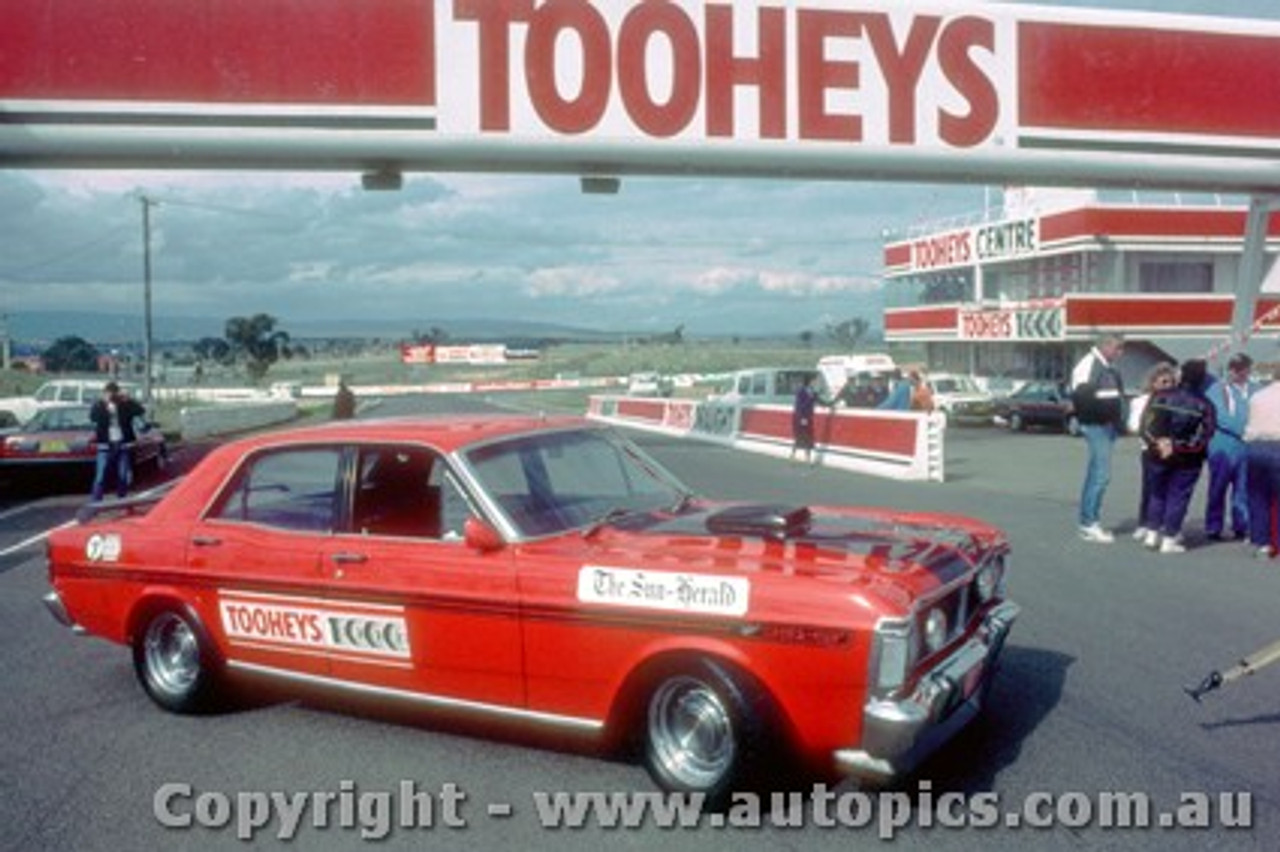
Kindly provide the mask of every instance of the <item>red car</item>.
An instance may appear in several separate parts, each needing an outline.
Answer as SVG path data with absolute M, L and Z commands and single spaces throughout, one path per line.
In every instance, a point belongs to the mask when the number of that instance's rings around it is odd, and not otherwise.
M 92 472 L 96 457 L 95 430 L 89 416 L 90 405 L 56 405 L 39 409 L 21 428 L 0 435 L 0 471 L 30 470 L 50 466 L 84 468 Z M 167 457 L 166 443 L 162 431 L 140 421 L 134 426 L 137 439 L 134 451 L 134 463 L 138 466 L 149 464 L 163 465 Z
M 218 448 L 163 497 L 108 505 L 50 536 L 48 608 L 66 625 L 131 647 L 138 680 L 155 703 L 174 712 L 194 711 L 218 699 L 228 678 L 254 677 L 589 734 L 618 747 L 635 745 L 659 785 L 723 801 L 733 790 L 777 776 L 780 758 L 798 757 L 813 775 L 852 773 L 886 778 L 907 771 L 977 714 L 1018 607 L 1004 598 L 1007 539 L 998 529 L 965 518 L 844 508 L 719 504 L 697 498 L 637 447 L 610 430 L 578 419 L 470 417 L 342 422 L 245 438 Z

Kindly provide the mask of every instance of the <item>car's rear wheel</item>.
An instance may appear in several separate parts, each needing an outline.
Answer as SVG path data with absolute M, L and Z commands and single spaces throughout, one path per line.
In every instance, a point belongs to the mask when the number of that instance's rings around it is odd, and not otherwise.
M 1074 437 L 1080 435 L 1080 424 L 1077 416 L 1073 414 L 1068 416 L 1065 422 L 1065 429 L 1068 434 Z
M 164 608 L 149 615 L 134 640 L 133 657 L 136 674 L 145 692 L 159 706 L 174 713 L 196 713 L 212 708 L 218 666 L 210 642 L 196 621 L 176 609 Z
M 1012 431 L 1020 432 L 1025 430 L 1026 425 L 1022 416 L 1020 413 L 1014 412 L 1009 416 L 1009 426 Z
M 667 671 L 655 680 L 647 698 L 644 722 L 644 763 L 655 781 L 666 790 L 704 794 L 709 807 L 723 807 L 736 790 L 752 789 L 759 783 L 764 765 L 773 762 L 768 758 L 776 753 L 777 736 L 765 722 L 769 700 L 743 678 L 736 678 L 717 662 L 699 661 Z

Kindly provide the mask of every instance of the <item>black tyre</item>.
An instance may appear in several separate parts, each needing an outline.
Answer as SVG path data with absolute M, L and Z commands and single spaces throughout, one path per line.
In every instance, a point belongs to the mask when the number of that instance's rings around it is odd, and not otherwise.
M 773 714 L 767 696 L 744 678 L 735 678 L 722 665 L 709 661 L 695 661 L 677 668 L 670 668 L 654 679 L 646 699 L 643 723 L 643 758 L 647 769 L 659 786 L 668 791 L 703 793 L 708 807 L 721 808 L 728 804 L 735 791 L 757 789 L 769 764 L 777 768 L 778 747 L 777 726 L 768 721 Z
M 168 711 L 182 714 L 203 712 L 212 708 L 219 665 L 207 635 L 195 620 L 176 609 L 164 608 L 149 614 L 133 640 L 133 660 L 136 674 L 143 689 L 154 702 Z
M 1022 416 L 1020 413 L 1014 412 L 1009 416 L 1009 428 L 1013 431 L 1020 432 L 1025 430 L 1026 425 Z

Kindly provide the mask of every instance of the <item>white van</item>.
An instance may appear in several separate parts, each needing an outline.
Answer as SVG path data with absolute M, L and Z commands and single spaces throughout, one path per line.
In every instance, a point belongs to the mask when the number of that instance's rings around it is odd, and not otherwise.
M 717 397 L 717 401 L 756 404 L 792 404 L 797 392 L 807 379 L 818 375 L 814 369 L 798 367 L 772 367 L 739 370 L 732 374 L 732 384 L 726 392 Z
M 893 380 L 900 376 L 900 371 L 890 355 L 879 353 L 869 354 L 837 355 L 824 356 L 818 360 L 817 368 L 833 398 L 847 398 L 852 389 L 868 383 L 875 378 Z

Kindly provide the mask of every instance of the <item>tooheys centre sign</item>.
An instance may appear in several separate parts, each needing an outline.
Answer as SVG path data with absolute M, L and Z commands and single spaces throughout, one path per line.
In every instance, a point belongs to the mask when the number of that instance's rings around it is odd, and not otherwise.
M 1280 26 L 1266 22 L 980 4 L 885 2 L 697 2 L 600 0 L 0 0 L 0 166 L 131 166 L 563 171 L 576 173 L 719 174 L 809 177 L 1134 183 L 1268 190 L 1280 185 Z

